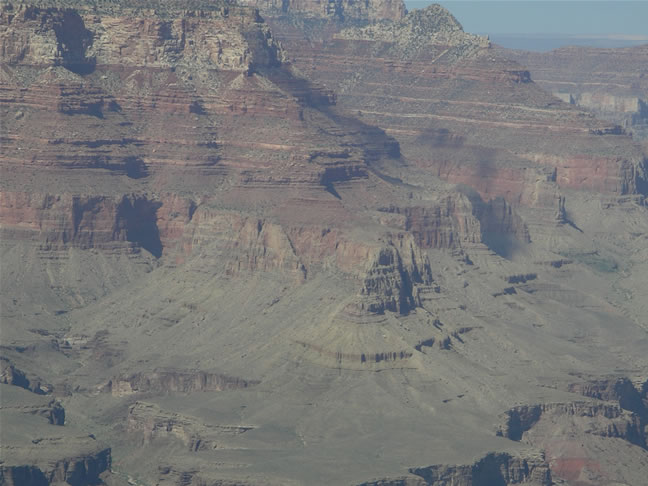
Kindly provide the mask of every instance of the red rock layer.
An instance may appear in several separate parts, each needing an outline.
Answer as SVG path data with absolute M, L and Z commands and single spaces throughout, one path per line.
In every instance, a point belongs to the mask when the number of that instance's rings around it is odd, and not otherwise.
M 0 18 L 4 28 L 0 40 L 3 56 L 1 95 L 3 120 L 3 170 L 2 219 L 6 236 L 38 241 L 45 248 L 62 248 L 71 245 L 83 248 L 145 248 L 159 257 L 165 248 L 177 250 L 179 262 L 201 243 L 200 234 L 208 219 L 237 243 L 249 240 L 244 233 L 260 224 L 270 232 L 254 245 L 268 249 L 274 234 L 298 235 L 288 266 L 298 273 L 336 253 L 343 268 L 347 257 L 330 249 L 344 239 L 335 227 L 350 214 L 348 207 L 336 200 L 335 186 L 370 180 L 367 162 L 398 156 L 398 144 L 384 132 L 333 109 L 334 94 L 294 74 L 272 36 L 253 9 L 183 11 L 181 18 L 169 19 L 139 11 L 109 12 L 4 6 Z M 391 212 L 406 212 L 404 227 L 382 218 L 387 231 L 415 231 L 417 243 L 424 247 L 448 247 L 480 241 L 479 217 L 485 212 L 463 199 L 460 210 L 451 209 L 456 197 L 410 209 L 398 203 Z M 232 266 L 230 272 L 257 267 L 254 251 Z M 229 217 L 227 208 L 261 213 L 261 217 L 238 216 L 222 227 Z M 269 230 L 277 217 L 281 219 L 281 230 Z
M 562 100 L 591 111 L 603 118 L 620 124 L 636 138 L 648 138 L 648 75 L 645 68 L 648 63 L 648 45 L 628 48 L 610 48 L 566 47 L 543 53 L 501 49 L 502 54 L 528 67 L 536 83 Z
M 322 114 L 313 125 L 304 121 L 306 102 L 330 103 L 329 94 L 309 89 L 280 68 L 279 48 L 253 10 L 239 9 L 241 13 L 189 12 L 181 19 L 170 21 L 157 17 L 99 15 L 30 7 L 4 8 L 1 20 L 4 25 L 2 103 L 8 121 L 3 130 L 3 148 L 6 165 L 63 168 L 98 168 L 122 172 L 136 179 L 151 175 L 161 187 L 167 184 L 158 167 L 200 167 L 199 173 L 234 174 L 241 184 L 280 179 L 288 183 L 319 184 L 331 169 L 325 166 L 339 167 L 334 177 L 362 177 L 362 151 L 337 148 L 344 135 L 332 138 L 321 134 L 316 125 L 328 122 Z M 64 35 L 92 36 L 92 41 L 82 45 L 66 45 Z M 319 159 L 313 160 L 312 147 L 322 145 Z M 259 71 L 277 71 L 272 82 Z M 47 35 L 37 35 L 41 25 L 53 27 L 44 29 Z M 277 138 L 277 127 L 283 128 Z M 228 20 L 236 14 L 236 22 Z
M 336 98 L 332 91 L 304 79 L 283 61 L 283 53 L 254 9 L 242 8 L 185 11 L 174 19 L 139 10 L 108 11 L 4 6 L 1 15 L 0 51 L 3 56 L 0 87 L 3 149 L 0 215 L 3 237 L 8 241 L 28 241 L 47 251 L 75 248 L 133 252 L 145 250 L 171 264 L 182 264 L 204 251 L 222 263 L 223 276 L 235 277 L 252 272 L 278 272 L 299 284 L 319 269 L 332 265 L 355 278 L 363 312 L 407 312 L 419 304 L 417 287 L 430 284 L 429 266 L 418 248 L 454 248 L 481 243 L 494 230 L 525 242 L 524 227 L 508 209 L 455 193 L 440 193 L 437 198 L 413 204 L 391 183 L 374 176 L 370 166 L 379 161 L 400 159 L 398 143 L 383 131 L 335 108 Z M 355 192 L 370 196 L 377 191 L 391 194 L 380 203 L 360 201 Z M 375 228 L 362 238 L 353 235 L 353 228 L 368 222 Z M 388 253 L 391 264 L 379 263 Z M 342 200 L 338 190 L 352 197 Z
M 400 142 L 402 152 L 409 161 L 448 181 L 473 186 L 486 199 L 501 196 L 513 203 L 528 203 L 533 182 L 543 179 L 551 185 L 621 195 L 642 191 L 645 167 L 644 155 L 620 129 L 556 99 L 531 82 L 529 72 L 514 62 L 508 61 L 482 41 L 459 31 L 451 25 L 445 31 L 437 16 L 449 15 L 431 6 L 428 14 L 409 15 L 398 23 L 360 29 L 349 29 L 321 38 L 323 28 L 312 35 L 279 18 L 269 20 L 274 32 L 297 67 L 311 79 L 337 92 L 338 107 L 367 123 L 381 128 Z
M 298 14 L 318 18 L 328 18 L 338 20 L 377 21 L 386 19 L 399 20 L 407 13 L 403 0 L 370 0 L 362 2 L 356 2 L 349 0 L 322 1 L 318 0 L 274 0 L 270 1 L 258 0 L 244 0 L 240 3 L 257 7 L 263 11 L 272 14 Z

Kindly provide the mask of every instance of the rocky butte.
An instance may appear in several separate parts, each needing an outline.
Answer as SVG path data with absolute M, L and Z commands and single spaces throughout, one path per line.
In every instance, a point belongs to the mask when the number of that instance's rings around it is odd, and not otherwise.
M 0 483 L 12 485 L 85 484 L 234 485 L 271 484 L 460 485 L 641 484 L 647 474 L 648 371 L 645 284 L 647 265 L 646 151 L 621 128 L 550 95 L 533 82 L 528 70 L 493 48 L 485 38 L 465 33 L 450 13 L 438 6 L 408 13 L 401 2 L 232 2 L 128 1 L 3 3 L 0 15 L 0 104 L 1 128 L 0 229 L 2 301 Z

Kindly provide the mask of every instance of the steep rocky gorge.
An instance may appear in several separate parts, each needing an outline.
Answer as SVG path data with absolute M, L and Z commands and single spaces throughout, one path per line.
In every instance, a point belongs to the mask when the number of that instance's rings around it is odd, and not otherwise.
M 246 7 L 229 3 L 132 0 L 63 6 L 47 1 L 2 6 L 0 17 L 0 104 L 2 153 L 0 207 L 2 261 L 2 388 L 19 395 L 20 410 L 2 405 L 2 426 L 20 415 L 2 453 L 5 482 L 142 484 L 551 484 L 552 477 L 574 479 L 570 458 L 601 463 L 605 478 L 635 484 L 645 469 L 645 387 L 636 388 L 629 378 L 574 381 L 576 373 L 604 376 L 612 370 L 645 382 L 645 324 L 641 320 L 646 220 L 644 154 L 622 131 L 544 93 L 530 79 L 528 70 L 496 53 L 485 38 L 465 33 L 454 17 L 438 6 L 406 15 L 402 2 L 247 2 Z M 637 473 L 614 475 L 609 466 L 627 447 L 627 469 Z M 572 435 L 597 441 L 585 454 L 573 455 Z M 546 441 L 539 433 L 555 421 L 557 441 Z M 503 420 L 497 436 L 492 425 Z
M 62 483 L 73 485 L 101 484 L 102 480 L 108 475 L 111 464 L 111 449 L 98 441 L 92 436 L 84 435 L 78 431 L 65 425 L 65 411 L 59 402 L 49 397 L 43 397 L 17 387 L 4 384 L 0 385 L 2 394 L 2 406 L 0 410 L 2 414 L 2 462 L 0 466 L 0 482 L 10 486 L 37 486 Z
M 577 105 L 594 113 L 600 117 L 620 125 L 637 139 L 645 139 L 648 135 L 648 73 L 645 67 L 648 61 L 648 44 L 630 48 L 610 49 L 578 47 L 563 48 L 544 53 L 538 53 L 501 49 L 502 54 L 528 67 L 536 83 L 557 97 L 568 103 Z
M 518 406 L 504 413 L 506 420 L 496 433 L 515 440 L 542 447 L 555 474 L 569 481 L 577 481 L 581 484 L 605 484 L 614 480 L 632 483 L 637 480 L 632 471 L 614 468 L 610 460 L 610 449 L 600 438 L 612 438 L 620 443 L 625 443 L 626 454 L 631 455 L 648 449 L 648 408 L 640 396 L 646 384 L 639 383 L 637 388 L 628 378 L 611 378 L 583 381 L 569 384 L 568 390 L 592 399 L 588 401 L 579 400 L 567 403 L 558 403 Z
M 619 127 L 596 119 L 590 114 L 558 101 L 531 81 L 529 70 L 505 58 L 505 52 L 491 47 L 487 39 L 464 33 L 459 23 L 441 6 L 432 6 L 411 13 L 401 19 L 362 27 L 336 27 L 309 29 L 268 12 L 270 26 L 295 65 L 311 79 L 337 92 L 338 106 L 367 123 L 378 126 L 399 141 L 403 155 L 412 163 L 447 181 L 472 186 L 487 200 L 501 195 L 511 203 L 541 207 L 548 204 L 558 211 L 556 192 L 562 189 L 591 190 L 620 195 L 645 192 L 645 154 L 627 138 Z
M 406 9 L 404 3 L 398 0 L 369 0 L 361 2 L 350 0 L 333 0 L 324 2 L 309 0 L 272 1 L 244 0 L 242 4 L 253 6 L 276 15 L 295 14 L 303 15 L 308 18 L 333 20 L 337 22 L 346 21 L 356 21 L 365 22 L 369 21 L 398 20 L 406 14 Z

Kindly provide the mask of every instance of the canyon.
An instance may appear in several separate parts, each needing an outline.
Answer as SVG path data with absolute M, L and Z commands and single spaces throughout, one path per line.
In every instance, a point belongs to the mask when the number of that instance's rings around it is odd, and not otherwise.
M 483 37 L 466 33 L 450 12 L 437 5 L 407 13 L 403 3 L 392 0 L 316 2 L 117 1 L 87 2 L 37 0 L 0 5 L 0 105 L 1 129 L 0 228 L 2 301 L 0 483 L 11 485 L 235 485 L 272 484 L 461 485 L 640 484 L 648 471 L 648 328 L 646 312 L 648 149 L 621 119 L 601 116 L 553 96 L 528 68 Z
M 648 72 L 646 68 L 648 60 L 648 44 L 635 47 L 612 49 L 577 47 L 567 47 L 544 53 L 536 53 L 502 49 L 504 55 L 528 67 L 535 82 L 547 91 L 566 102 L 580 106 L 594 113 L 599 117 L 618 124 L 637 139 L 644 140 L 648 137 Z

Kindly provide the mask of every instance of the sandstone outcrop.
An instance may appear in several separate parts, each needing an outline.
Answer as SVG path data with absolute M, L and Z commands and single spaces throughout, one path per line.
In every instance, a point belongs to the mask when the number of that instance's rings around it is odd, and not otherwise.
M 576 189 L 615 195 L 645 193 L 646 170 L 644 153 L 617 126 L 598 120 L 590 114 L 557 100 L 534 83 L 527 69 L 505 58 L 502 52 L 490 46 L 487 39 L 464 33 L 455 18 L 439 5 L 411 12 L 400 21 L 328 31 L 295 26 L 279 17 L 267 17 L 276 37 L 280 40 L 291 61 L 309 78 L 337 92 L 337 106 L 368 124 L 378 126 L 400 143 L 401 152 L 409 162 L 447 181 L 474 187 L 486 202 L 501 196 L 514 205 L 525 205 L 545 211 L 544 224 L 552 225 L 562 219 L 564 199 L 561 189 Z
M 229 448 L 228 439 L 256 428 L 248 425 L 216 425 L 203 423 L 195 417 L 186 416 L 181 414 L 164 411 L 154 404 L 138 401 L 128 409 L 127 432 L 133 436 L 144 445 L 148 445 L 152 442 L 171 438 L 180 439 L 190 451 L 196 451 L 220 448 Z
M 446 46 L 448 51 L 445 55 L 449 58 L 454 59 L 471 56 L 480 48 L 490 47 L 489 40 L 485 37 L 465 33 L 461 25 L 448 10 L 439 5 L 435 4 L 423 9 L 414 10 L 401 19 L 387 19 L 395 22 L 382 22 L 363 27 L 350 28 L 342 30 L 335 38 L 353 40 L 378 42 L 393 46 L 400 54 L 399 59 L 417 58 L 423 50 L 433 49 L 440 45 Z
M 0 409 L 9 413 L 15 412 L 45 418 L 49 424 L 54 425 L 63 426 L 65 422 L 65 411 L 60 402 L 54 399 L 44 400 L 38 400 L 30 397 L 28 404 L 22 403 L 14 403 L 11 398 L 5 403 L 4 403 Z
M 102 484 L 102 474 L 110 469 L 110 448 L 85 456 L 68 458 L 50 462 L 46 465 L 39 466 L 23 465 L 14 466 L 10 464 L 0 465 L 0 479 L 6 486 L 43 486 L 53 484 L 88 485 L 93 484 Z
M 63 194 L 58 195 L 12 192 L 3 192 L 0 196 L 0 216 L 3 220 L 6 237 L 36 241 L 45 250 L 64 249 L 71 246 L 83 249 L 97 248 L 105 250 L 134 247 L 139 247 L 147 250 L 157 256 L 161 255 L 162 246 L 157 225 L 157 211 L 161 205 L 156 201 L 149 201 L 145 196 L 131 195 L 118 197 Z
M 648 61 L 648 44 L 636 47 L 611 49 L 580 47 L 566 47 L 543 53 L 501 49 L 502 53 L 528 67 L 535 82 L 562 100 L 579 106 L 595 113 L 602 118 L 618 124 L 639 140 L 648 137 L 648 79 L 643 68 Z
M 117 396 L 129 395 L 137 393 L 152 394 L 166 394 L 174 392 L 187 393 L 214 391 L 220 391 L 228 389 L 245 388 L 254 384 L 240 378 L 230 377 L 219 374 L 187 370 L 156 370 L 149 373 L 143 372 L 127 377 L 119 377 L 108 382 L 104 389 Z
M 648 447 L 647 411 L 640 394 L 631 381 L 626 378 L 602 378 L 570 384 L 567 390 L 595 399 L 591 401 L 577 401 L 566 403 L 549 403 L 518 406 L 506 412 L 504 423 L 499 426 L 497 434 L 516 441 L 521 441 L 544 450 L 556 476 L 568 480 L 580 480 L 587 484 L 595 484 L 602 481 L 624 481 L 627 471 L 615 470 L 609 458 L 617 450 L 636 450 L 635 454 L 644 455 Z M 601 442 L 601 438 L 613 439 L 609 444 Z
M 24 371 L 14 366 L 9 359 L 0 356 L 0 383 L 12 385 L 24 388 L 37 394 L 42 395 L 52 392 L 52 386 L 43 382 L 40 378 L 24 372 Z
M 111 465 L 111 449 L 100 443 L 92 436 L 85 435 L 64 425 L 65 412 L 60 403 L 13 386 L 0 385 L 2 394 L 2 407 L 0 407 L 0 419 L 2 423 L 2 443 L 0 447 L 2 458 L 0 465 L 0 482 L 12 486 L 38 486 L 63 483 L 76 486 L 102 483 L 101 477 L 107 475 Z
M 156 484 L 340 484 L 378 479 L 373 484 L 549 484 L 552 470 L 581 474 L 574 458 L 602 466 L 623 456 L 627 467 L 619 481 L 638 486 L 648 473 L 641 441 L 647 386 L 632 392 L 626 382 L 575 381 L 585 373 L 645 369 L 643 280 L 646 258 L 645 159 L 623 131 L 545 93 L 532 82 L 528 70 L 496 53 L 485 38 L 464 33 L 455 18 L 438 5 L 406 15 L 401 2 L 254 2 L 246 6 L 203 0 L 140 0 L 93 2 L 35 0 L 33 5 L 4 3 L 0 15 L 0 107 L 2 144 L 0 218 L 3 409 L 3 452 L 10 452 L 13 483 L 43 474 L 47 482 L 97 483 L 113 471 L 129 481 Z M 515 403 L 539 404 L 514 410 L 497 438 L 491 425 Z M 4 406 L 4 387 L 25 410 Z
M 244 0 L 240 3 L 254 6 L 267 13 L 277 15 L 302 15 L 308 17 L 338 21 L 361 21 L 359 22 L 390 20 L 400 20 L 407 12 L 403 0 L 369 0 L 361 2 L 350 0 L 294 0 L 282 1 L 274 0 L 270 1 L 256 0 Z
M 423 478 L 425 485 L 433 486 L 447 484 L 453 484 L 474 486 L 499 484 L 506 485 L 521 484 L 537 486 L 547 486 L 553 484 L 549 467 L 542 456 L 532 457 L 515 457 L 505 453 L 491 453 L 471 465 L 459 466 L 451 466 L 441 465 L 410 469 L 412 473 Z
M 622 409 L 630 411 L 648 420 L 648 404 L 645 403 L 641 393 L 641 388 L 636 387 L 634 383 L 626 377 L 618 378 L 601 379 L 574 383 L 569 384 L 568 391 L 599 400 L 617 402 Z
M 162 188 L 202 194 L 213 186 L 204 184 L 204 174 L 213 174 L 216 186 L 283 187 L 316 186 L 329 191 L 333 184 L 367 176 L 363 164 L 363 148 L 355 148 L 344 131 L 326 135 L 336 124 L 308 104 L 332 102 L 281 67 L 281 51 L 253 9 L 189 11 L 181 21 L 172 22 L 160 17 L 144 17 L 141 10 L 124 10 L 118 18 L 111 12 L 61 9 L 3 5 L 3 112 L 11 123 L 3 124 L 3 145 L 5 184 L 2 192 L 3 230 L 8 238 L 37 240 L 44 248 L 143 248 L 159 258 L 168 238 L 178 238 L 197 205 L 191 198 L 179 198 L 175 192 L 152 196 Z M 75 47 L 84 53 L 72 56 L 76 63 L 88 62 L 86 71 L 64 64 L 59 45 L 70 46 L 57 37 L 58 25 L 76 16 L 70 28 L 90 32 L 91 41 Z M 65 192 L 49 193 L 19 190 L 24 172 L 34 171 L 34 184 L 46 187 L 40 179 L 51 173 Z M 81 192 L 88 177 L 106 178 L 102 194 Z M 271 126 L 275 123 L 292 125 L 291 136 L 278 143 Z M 175 126 L 178 139 L 160 139 L 165 126 Z M 196 170 L 179 180 L 173 172 L 189 165 Z M 74 180 L 61 175 L 63 169 L 77 169 L 81 179 Z M 38 140 L 22 128 L 35 123 L 39 126 Z M 268 68 L 267 77 L 257 71 Z M 31 34 L 45 32 L 42 38 Z
M 515 440 L 521 440 L 525 432 L 533 428 L 545 415 L 555 422 L 568 417 L 576 423 L 581 422 L 578 426 L 582 427 L 585 433 L 597 435 L 604 437 L 620 438 L 640 447 L 646 447 L 646 440 L 641 418 L 635 413 L 623 410 L 620 406 L 609 404 L 592 404 L 585 402 L 573 402 L 562 404 L 546 404 L 531 406 L 522 406 L 514 408 L 506 413 L 506 423 L 498 430 L 497 434 Z
M 418 295 L 420 286 L 429 286 L 432 282 L 431 270 L 429 261 L 415 245 L 413 241 L 402 238 L 394 245 L 380 249 L 375 257 L 369 261 L 369 267 L 360 294 L 367 300 L 366 309 L 370 312 L 383 313 L 387 310 L 404 314 L 421 305 Z

